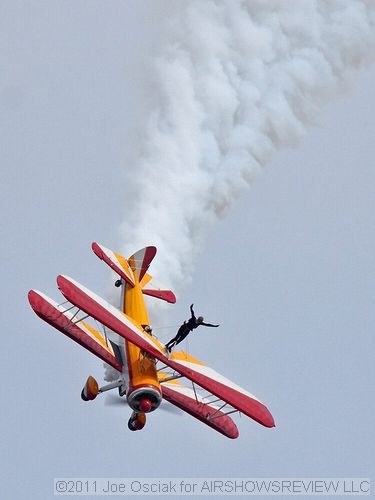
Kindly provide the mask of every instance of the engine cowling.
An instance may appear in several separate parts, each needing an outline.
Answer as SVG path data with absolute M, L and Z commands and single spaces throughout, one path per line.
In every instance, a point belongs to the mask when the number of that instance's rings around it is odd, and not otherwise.
M 141 412 L 136 412 L 134 410 L 128 422 L 128 426 L 129 430 L 133 431 L 142 430 L 145 425 L 146 421 L 146 417 L 145 413 Z
M 162 400 L 162 396 L 160 391 L 156 387 L 152 386 L 143 386 L 136 389 L 131 390 L 127 395 L 127 401 L 130 407 L 136 412 L 145 413 L 149 413 L 153 411 L 158 408 Z
M 100 392 L 98 383 L 97 382 L 94 377 L 90 376 L 89 376 L 82 390 L 81 395 L 82 400 L 87 401 L 89 401 L 94 400 L 99 393 Z

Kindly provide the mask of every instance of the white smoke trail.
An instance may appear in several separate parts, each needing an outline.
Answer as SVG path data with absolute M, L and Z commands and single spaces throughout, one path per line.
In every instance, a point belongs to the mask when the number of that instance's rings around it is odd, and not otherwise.
M 129 190 L 135 195 L 127 201 L 126 220 L 121 227 L 122 241 L 121 248 L 126 254 L 148 244 L 155 244 L 160 251 L 153 267 L 153 274 L 177 289 L 191 274 L 195 254 L 200 247 L 208 227 L 229 208 L 236 198 L 252 181 L 260 169 L 277 149 L 296 143 L 304 134 L 307 126 L 313 122 L 321 106 L 336 93 L 352 70 L 373 59 L 375 43 L 375 2 L 362 0 L 236 0 L 224 1 L 204 0 L 181 3 L 181 9 L 169 22 L 166 45 L 156 64 L 154 87 L 156 107 L 149 119 L 138 165 L 132 167 Z

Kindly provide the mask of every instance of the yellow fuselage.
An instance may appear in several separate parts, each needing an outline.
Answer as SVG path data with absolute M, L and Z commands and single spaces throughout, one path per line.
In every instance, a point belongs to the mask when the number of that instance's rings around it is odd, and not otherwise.
M 128 394 L 136 389 L 144 387 L 148 387 L 156 389 L 159 393 L 161 392 L 154 360 L 144 356 L 141 350 L 136 346 L 126 340 L 125 346 L 129 375 L 129 383 Z M 149 325 L 149 319 L 141 287 L 138 279 L 135 279 L 135 286 L 124 285 L 125 287 L 123 310 L 127 315 L 140 325 Z

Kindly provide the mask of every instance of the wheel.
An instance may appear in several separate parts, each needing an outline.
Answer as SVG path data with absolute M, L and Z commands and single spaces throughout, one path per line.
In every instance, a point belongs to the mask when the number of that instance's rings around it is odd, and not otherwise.
M 122 283 L 121 279 L 117 279 L 119 280 L 116 280 L 115 285 L 116 287 L 120 287 L 122 284 Z
M 84 401 L 89 401 L 89 399 L 85 396 L 84 391 L 84 389 L 82 389 L 81 395 L 81 399 Z

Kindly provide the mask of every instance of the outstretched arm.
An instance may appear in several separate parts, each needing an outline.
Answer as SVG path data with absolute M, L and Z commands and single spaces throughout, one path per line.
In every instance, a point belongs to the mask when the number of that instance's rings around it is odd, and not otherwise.
M 194 319 L 196 319 L 194 312 L 193 307 L 194 304 L 192 304 L 190 305 L 191 317 Z
M 217 327 L 221 326 L 219 324 L 215 325 L 207 323 L 202 322 L 201 325 L 203 325 L 209 327 Z

